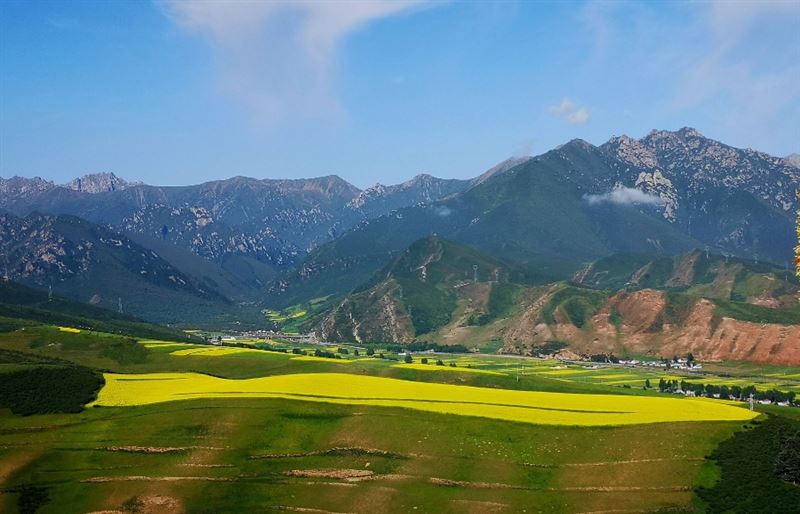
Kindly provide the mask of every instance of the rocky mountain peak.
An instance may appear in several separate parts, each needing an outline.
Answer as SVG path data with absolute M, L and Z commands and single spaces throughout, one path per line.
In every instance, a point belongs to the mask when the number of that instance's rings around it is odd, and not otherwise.
M 784 163 L 795 168 L 800 169 L 800 154 L 792 153 L 785 157 L 783 160 Z
M 656 168 L 658 161 L 655 152 L 649 147 L 640 141 L 625 135 L 612 137 L 608 142 L 601 147 L 609 151 L 620 159 L 636 167 L 643 168 Z
M 564 144 L 556 148 L 560 150 L 564 149 L 573 148 L 585 151 L 589 151 L 596 148 L 595 146 L 588 142 L 580 138 L 575 138 Z
M 89 174 L 73 180 L 63 186 L 69 189 L 92 194 L 122 190 L 134 184 L 128 182 L 112 173 L 106 172 Z
M 425 173 L 421 173 L 416 175 L 411 179 L 403 183 L 403 185 L 420 185 L 429 184 L 439 179 L 429 174 Z
M 499 163 L 472 180 L 473 186 L 484 182 L 493 176 L 501 174 L 511 169 L 532 159 L 534 157 L 528 156 L 514 156 Z
M 23 197 L 31 194 L 35 194 L 55 187 L 53 183 L 38 177 L 28 178 L 16 176 L 7 179 L 0 178 L 0 195 L 11 197 Z

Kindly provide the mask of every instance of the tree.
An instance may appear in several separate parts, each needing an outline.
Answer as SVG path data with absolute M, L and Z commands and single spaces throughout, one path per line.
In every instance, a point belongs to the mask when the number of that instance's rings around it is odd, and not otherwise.
M 692 353 L 690 351 L 687 355 L 687 364 L 692 365 L 695 360 L 695 359 Z
M 439 366 L 444 366 L 444 364 L 442 360 L 440 359 L 436 361 L 436 365 Z
M 404 362 L 408 364 L 413 362 L 413 360 L 410 354 L 406 354 L 404 357 Z
M 650 389 L 651 387 L 651 383 L 648 377 L 645 382 L 645 387 L 646 389 Z
M 359 351 L 358 349 L 354 349 L 354 356 L 359 356 L 360 354 L 359 355 Z
M 457 367 L 457 366 L 455 362 L 450 362 L 450 367 Z
M 667 384 L 664 378 L 660 378 L 659 383 L 659 391 L 663 392 L 664 391 L 667 389 Z
M 777 456 L 775 464 L 775 471 L 781 480 L 797 485 L 800 484 L 800 431 L 793 436 L 789 437 L 783 441 L 781 450 Z
M 421 361 L 422 364 L 428 364 L 428 359 L 426 358 L 422 358 Z
M 373 356 L 375 354 L 375 350 L 372 348 L 368 348 L 366 353 L 368 357 L 369 356 Z

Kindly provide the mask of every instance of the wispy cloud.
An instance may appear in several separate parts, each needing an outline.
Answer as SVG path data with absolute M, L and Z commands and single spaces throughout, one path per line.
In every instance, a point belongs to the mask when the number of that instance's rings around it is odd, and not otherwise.
M 638 80 L 618 84 L 619 89 L 630 96 L 621 107 L 633 109 L 639 119 L 651 112 L 672 116 L 691 122 L 704 120 L 716 128 L 716 136 L 731 138 L 728 142 L 767 145 L 776 140 L 786 140 L 787 115 L 797 112 L 796 104 L 800 97 L 800 64 L 796 58 L 798 49 L 797 25 L 800 20 L 800 2 L 788 0 L 717 0 L 683 3 L 611 2 L 587 1 L 578 17 L 590 37 L 584 64 L 590 72 L 623 77 L 627 70 L 638 70 Z M 628 87 L 632 82 L 664 99 L 657 103 L 636 101 L 637 95 Z
M 424 3 L 420 0 L 373 0 L 347 2 L 303 0 L 241 1 L 210 0 L 198 1 L 162 0 L 160 4 L 168 17 L 185 30 L 203 37 L 214 51 L 222 89 L 236 98 L 262 122 L 272 123 L 287 116 L 306 116 L 334 112 L 339 109 L 333 91 L 337 51 L 342 41 L 355 31 L 377 20 L 407 11 Z
M 751 51 L 758 48 L 758 36 L 753 34 L 755 30 L 790 19 L 800 20 L 800 3 L 785 1 L 765 1 L 756 2 L 729 2 L 715 1 L 710 4 L 704 18 L 710 37 L 710 46 L 708 52 L 689 66 L 684 75 L 675 99 L 675 105 L 679 108 L 692 108 L 714 98 L 727 97 L 742 107 L 728 113 L 726 123 L 731 126 L 747 126 L 756 121 L 767 126 L 770 119 L 782 115 L 788 105 L 800 97 L 800 67 L 795 59 L 787 58 L 783 67 L 763 67 L 758 64 L 758 52 Z M 793 43 L 786 41 L 788 50 L 797 40 Z
M 568 97 L 564 97 L 560 104 L 552 106 L 548 109 L 551 114 L 573 124 L 584 124 L 589 121 L 589 113 L 587 109 L 576 104 Z
M 537 141 L 535 138 L 528 138 L 517 145 L 513 152 L 513 156 L 518 158 L 531 156 L 536 145 Z
M 75 18 L 54 15 L 47 18 L 46 22 L 48 26 L 60 30 L 69 31 L 78 29 L 82 26 L 79 20 Z
M 657 205 L 663 205 L 663 200 L 658 196 L 650 194 L 638 189 L 621 186 L 618 186 L 608 192 L 600 194 L 585 194 L 582 198 L 591 205 L 609 203 L 621 205 L 632 204 Z

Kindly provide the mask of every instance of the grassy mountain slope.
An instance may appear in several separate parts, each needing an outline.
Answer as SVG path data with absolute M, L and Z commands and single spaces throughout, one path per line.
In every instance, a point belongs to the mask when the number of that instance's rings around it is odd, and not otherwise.
M 0 285 L 0 327 L 8 330 L 32 324 L 41 324 L 58 325 L 136 337 L 182 341 L 193 341 L 193 337 L 182 331 L 150 323 L 134 317 L 98 307 L 77 302 L 55 295 L 51 297 L 46 293 L 14 282 L 1 280 Z
M 733 257 L 727 257 L 698 250 L 671 257 L 665 257 L 649 254 L 619 254 L 598 260 L 578 272 L 572 279 L 576 285 L 614 291 L 622 289 L 631 290 L 649 288 L 686 292 L 697 296 L 765 306 L 775 308 L 790 307 L 798 304 L 797 294 L 800 290 L 800 282 L 790 270 L 767 263 Z
M 459 304 L 466 302 L 471 305 L 469 314 L 475 322 L 483 322 L 500 313 L 504 306 L 503 300 L 492 296 L 492 291 L 509 283 L 523 283 L 531 280 L 522 267 L 487 255 L 468 247 L 434 236 L 429 236 L 415 242 L 339 305 L 322 323 L 320 333 L 326 339 L 376 340 L 394 342 L 409 341 L 417 336 L 431 333 L 450 323 Z
M 670 258 L 635 254 L 621 254 L 601 259 L 578 273 L 571 284 L 561 282 L 535 286 L 524 268 L 432 235 L 417 241 L 343 301 L 318 327 L 322 338 L 337 341 L 386 342 L 406 343 L 416 341 L 495 349 L 502 346 L 504 352 L 526 354 L 546 348 L 569 346 L 572 350 L 586 355 L 594 353 L 676 355 L 692 352 L 700 358 L 800 364 L 800 307 L 798 282 L 768 264 L 717 256 L 696 250 Z M 473 279 L 473 266 L 477 266 L 478 280 Z
M 698 243 L 652 212 L 652 207 L 644 205 L 592 204 L 585 199 L 591 185 L 609 170 L 595 148 L 582 141 L 574 141 L 562 147 L 527 161 L 462 193 L 433 204 L 407 208 L 362 224 L 330 243 L 316 249 L 302 266 L 283 276 L 273 284 L 268 302 L 279 304 L 295 303 L 308 296 L 341 295 L 354 288 L 414 241 L 427 235 L 436 234 L 498 256 L 525 264 L 551 279 L 567 278 L 583 263 L 620 251 L 676 253 L 695 247 Z

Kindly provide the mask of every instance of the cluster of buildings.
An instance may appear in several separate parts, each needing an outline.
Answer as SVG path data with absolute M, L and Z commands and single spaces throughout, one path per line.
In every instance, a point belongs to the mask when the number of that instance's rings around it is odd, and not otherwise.
M 699 371 L 703 369 L 703 365 L 695 361 L 690 361 L 684 358 L 677 358 L 679 359 L 668 360 L 642 361 L 634 359 L 630 360 L 619 360 L 619 364 L 631 367 L 643 367 L 669 369 L 675 369 L 687 371 Z

